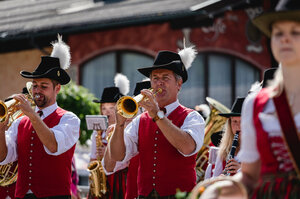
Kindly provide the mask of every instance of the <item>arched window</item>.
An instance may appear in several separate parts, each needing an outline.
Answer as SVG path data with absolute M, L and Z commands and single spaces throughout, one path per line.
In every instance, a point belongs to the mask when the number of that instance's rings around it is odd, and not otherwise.
M 121 73 L 127 76 L 130 81 L 130 90 L 129 95 L 132 95 L 135 87 L 136 82 L 142 81 L 145 77 L 137 71 L 137 68 L 145 67 L 153 65 L 153 57 L 138 52 L 130 51 L 115 51 L 102 54 L 92 59 L 85 63 L 81 67 L 81 84 L 85 87 L 89 89 L 97 98 L 101 97 L 103 89 L 106 87 L 110 87 L 114 86 L 114 77 L 116 73 Z
M 180 102 L 184 105 L 193 108 L 198 104 L 207 103 L 204 97 L 208 96 L 213 98 L 230 108 L 236 97 L 245 97 L 252 84 L 260 79 L 260 71 L 255 66 L 236 57 L 223 54 L 205 52 L 207 53 L 199 53 L 188 72 L 188 81 L 184 83 L 180 92 L 179 97 Z

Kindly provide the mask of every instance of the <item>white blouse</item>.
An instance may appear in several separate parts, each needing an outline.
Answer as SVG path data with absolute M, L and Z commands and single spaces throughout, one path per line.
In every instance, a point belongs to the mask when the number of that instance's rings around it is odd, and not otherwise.
M 243 132 L 241 138 L 241 149 L 238 155 L 241 161 L 244 162 L 250 163 L 254 162 L 260 158 L 259 153 L 257 148 L 256 135 L 256 130 L 254 124 L 253 117 L 254 101 L 258 93 L 251 93 L 245 100 L 242 108 L 241 125 L 241 131 Z M 267 132 L 270 138 L 275 137 L 281 137 L 282 135 L 281 127 L 276 114 L 276 110 L 274 105 L 273 100 L 269 99 L 265 107 L 264 108 L 263 112 L 259 113 L 259 119 L 262 124 L 263 129 Z M 295 124 L 298 130 L 300 130 L 300 113 L 297 113 L 294 117 Z M 271 147 L 276 147 L 275 145 Z M 286 146 L 281 146 L 284 147 Z

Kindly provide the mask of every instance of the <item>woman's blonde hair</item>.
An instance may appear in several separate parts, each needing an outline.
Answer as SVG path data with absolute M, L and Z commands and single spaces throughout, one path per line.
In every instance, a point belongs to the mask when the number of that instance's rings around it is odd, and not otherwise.
M 232 142 L 234 137 L 231 126 L 231 118 L 228 118 L 224 127 L 224 131 L 219 148 L 218 154 L 221 159 L 222 160 L 226 160 L 227 156 L 229 153 L 231 149 Z
M 284 87 L 283 83 L 283 79 L 282 68 L 281 64 L 280 64 L 274 75 L 274 79 L 269 81 L 267 84 L 267 87 L 269 87 L 271 91 L 270 96 L 270 97 L 274 97 L 279 96 L 282 92 Z

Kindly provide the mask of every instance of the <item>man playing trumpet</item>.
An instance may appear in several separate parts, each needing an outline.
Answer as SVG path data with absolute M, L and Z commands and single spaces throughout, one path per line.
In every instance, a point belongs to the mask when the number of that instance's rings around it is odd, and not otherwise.
M 139 198 L 175 198 L 176 189 L 178 188 L 182 191 L 191 191 L 196 183 L 196 177 L 195 164 L 196 154 L 202 145 L 204 137 L 204 128 L 205 124 L 203 119 L 198 112 L 185 107 L 181 105 L 178 100 L 178 93 L 180 90 L 183 82 L 187 81 L 187 69 L 191 64 L 195 56 L 195 52 L 193 48 L 186 48 L 178 53 L 167 51 L 162 51 L 158 53 L 153 66 L 138 69 L 141 73 L 150 78 L 151 86 L 154 91 L 146 90 L 140 92 L 146 97 L 138 104 L 147 111 L 136 117 L 126 128 L 124 128 L 126 119 L 119 114 L 116 114 L 116 126 L 104 157 L 116 161 L 126 162 L 139 153 L 138 188 L 138 192 Z M 157 92 L 160 88 L 162 92 Z M 165 112 L 161 110 L 165 108 Z
M 69 68 L 70 60 L 70 55 L 69 48 L 59 36 L 58 41 L 53 44 L 53 50 L 50 56 L 43 56 L 41 62 L 34 72 L 21 71 L 22 77 L 33 79 L 32 84 L 32 93 L 36 106 L 34 110 L 28 100 L 21 93 L 13 97 L 18 103 L 17 107 L 22 111 L 24 115 L 13 122 L 9 129 L 5 131 L 8 120 L 0 124 L 0 163 L 1 165 L 18 160 L 18 175 L 15 194 L 16 198 L 36 199 L 37 198 L 48 198 L 71 199 L 70 189 L 71 179 L 71 163 L 76 143 L 79 137 L 80 120 L 76 115 L 59 107 L 56 102 L 56 97 L 62 85 L 66 84 L 71 80 L 65 69 Z

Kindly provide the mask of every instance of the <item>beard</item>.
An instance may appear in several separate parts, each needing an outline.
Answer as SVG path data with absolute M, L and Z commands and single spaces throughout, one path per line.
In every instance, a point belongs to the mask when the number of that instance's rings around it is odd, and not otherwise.
M 41 97 L 37 98 L 35 96 L 34 101 L 37 107 L 42 108 L 44 108 L 45 107 L 47 103 L 47 99 L 44 95 L 40 94 L 36 94 L 40 96 Z

